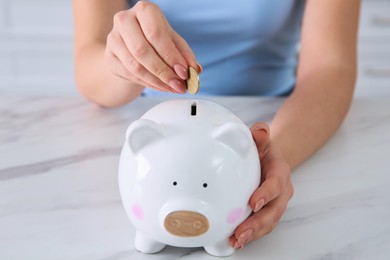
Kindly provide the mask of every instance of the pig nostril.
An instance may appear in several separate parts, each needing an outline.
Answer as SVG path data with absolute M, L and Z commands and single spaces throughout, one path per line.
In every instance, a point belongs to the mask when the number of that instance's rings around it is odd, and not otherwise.
M 179 228 L 181 226 L 181 222 L 178 220 L 173 220 L 172 222 L 172 226 L 177 227 L 175 228 Z
M 199 230 L 202 226 L 202 223 L 199 221 L 194 221 L 192 225 L 195 230 Z

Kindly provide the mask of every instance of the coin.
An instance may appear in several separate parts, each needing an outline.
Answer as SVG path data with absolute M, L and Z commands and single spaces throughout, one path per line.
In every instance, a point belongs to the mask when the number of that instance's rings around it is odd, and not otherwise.
M 199 77 L 197 72 L 193 67 L 189 67 L 188 73 L 189 73 L 188 79 L 186 81 L 187 89 L 190 94 L 194 95 L 198 92 L 199 88 Z

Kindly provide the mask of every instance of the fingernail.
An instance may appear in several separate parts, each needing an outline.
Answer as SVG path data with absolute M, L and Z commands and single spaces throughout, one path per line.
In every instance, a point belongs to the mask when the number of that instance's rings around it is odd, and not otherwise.
M 203 71 L 203 67 L 198 63 L 197 64 L 198 69 L 197 72 L 200 73 Z
M 235 248 L 233 249 L 240 249 L 244 246 L 238 243 L 240 242 L 236 242 L 233 247 Z
M 170 88 L 170 91 L 173 93 L 177 94 L 181 94 L 181 93 L 172 88 Z
M 253 231 L 251 229 L 249 229 L 247 230 L 240 235 L 237 242 L 239 246 L 239 247 L 245 244 L 251 235 L 252 237 Z
M 259 125 L 261 126 L 255 126 L 255 131 L 263 131 L 268 134 L 269 134 L 269 129 L 268 128 L 263 126 L 264 125 Z
M 187 69 L 180 64 L 177 64 L 173 66 L 174 70 L 179 77 L 184 80 L 186 80 L 188 78 L 188 74 Z
M 181 93 L 185 93 L 186 91 L 184 87 L 184 83 L 181 81 L 177 79 L 173 79 L 169 81 L 168 85 L 172 88 L 176 90 L 177 92 Z
M 259 200 L 258 202 L 256 202 L 254 210 L 254 212 L 258 212 L 264 205 L 265 202 L 264 199 Z

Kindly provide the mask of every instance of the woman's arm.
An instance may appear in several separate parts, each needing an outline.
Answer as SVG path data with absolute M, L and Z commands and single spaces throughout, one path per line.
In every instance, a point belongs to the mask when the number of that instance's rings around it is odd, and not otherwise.
M 73 4 L 75 48 L 75 74 L 77 86 L 81 94 L 93 102 L 108 107 L 121 105 L 131 101 L 140 95 L 144 87 L 114 75 L 108 67 L 105 58 L 106 39 L 113 26 L 113 17 L 117 12 L 127 9 L 127 2 L 124 0 L 99 1 L 95 0 L 74 0 Z
M 304 17 L 301 40 L 301 50 L 298 71 L 296 88 L 277 113 L 271 125 L 271 129 L 263 123 L 257 123 L 251 128 L 253 137 L 257 145 L 262 168 L 262 182 L 259 188 L 251 196 L 250 205 L 254 212 L 252 216 L 239 225 L 230 239 L 230 244 L 236 248 L 241 248 L 247 243 L 260 238 L 272 231 L 281 218 L 293 193 L 293 187 L 290 176 L 291 170 L 295 168 L 323 145 L 334 133 L 338 129 L 346 115 L 351 103 L 356 76 L 356 56 L 357 34 L 360 0 L 307 0 Z
M 329 0 L 325 1 L 315 0 L 307 0 L 302 27 L 301 42 L 301 50 L 298 67 L 296 88 L 275 116 L 271 126 L 271 139 L 281 150 L 285 159 L 292 169 L 296 167 L 322 146 L 334 133 L 338 129 L 346 115 L 350 106 L 353 94 L 356 77 L 357 63 L 357 37 L 360 0 Z

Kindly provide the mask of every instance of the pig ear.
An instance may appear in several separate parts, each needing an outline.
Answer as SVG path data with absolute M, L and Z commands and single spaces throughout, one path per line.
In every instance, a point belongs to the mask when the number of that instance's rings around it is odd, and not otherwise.
M 248 155 L 251 147 L 252 140 L 252 136 L 249 130 L 245 125 L 236 123 L 227 123 L 214 130 L 213 134 L 213 138 L 233 151 L 244 158 Z
M 131 124 L 127 130 L 126 135 L 126 140 L 129 147 L 132 152 L 136 154 L 142 149 L 148 145 L 157 141 L 164 138 L 162 126 L 150 120 L 146 119 L 139 119 Z

